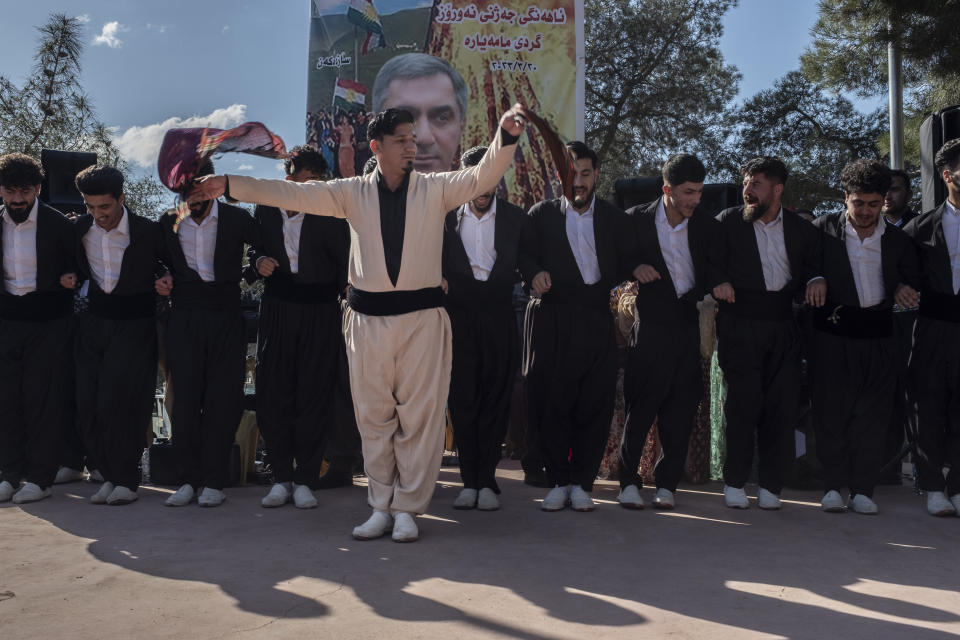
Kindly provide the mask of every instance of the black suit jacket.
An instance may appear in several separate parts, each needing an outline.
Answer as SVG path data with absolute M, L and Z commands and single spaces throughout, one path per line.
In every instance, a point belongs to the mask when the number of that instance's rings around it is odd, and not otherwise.
M 696 305 L 707 294 L 708 264 L 710 246 L 718 224 L 710 215 L 695 213 L 688 222 L 687 237 L 694 270 L 695 283 L 693 288 L 678 299 L 673 281 L 663 255 L 656 226 L 656 216 L 662 197 L 653 202 L 633 207 L 626 211 L 637 237 L 637 263 L 650 265 L 655 268 L 661 277 L 653 282 L 639 285 L 636 303 L 638 317 L 651 320 L 657 319 L 670 321 L 680 319 L 696 321 L 698 317 Z
M 942 223 L 946 202 L 936 208 L 922 214 L 914 219 L 904 227 L 904 232 L 911 237 L 918 252 L 921 271 L 921 291 L 951 296 L 956 294 L 953 288 L 952 273 L 948 246 L 943 232 Z
M 708 285 L 710 289 L 724 282 L 733 284 L 735 293 L 739 290 L 766 291 L 761 261 L 753 224 L 743 218 L 744 206 L 725 209 L 715 218 L 720 222 L 715 228 L 717 236 L 711 247 L 708 271 Z M 791 279 L 782 291 L 792 294 L 802 290 L 811 279 L 821 276 L 821 235 L 812 224 L 791 211 L 783 208 L 783 222 L 784 241 L 791 270 Z
M 286 279 L 299 284 L 334 283 L 341 292 L 347 284 L 347 271 L 350 242 L 349 226 L 346 220 L 325 216 L 305 214 L 301 230 L 298 252 L 298 273 L 292 273 L 284 242 L 282 211 L 275 207 L 259 205 L 255 209 L 254 214 L 258 243 L 248 250 L 248 256 L 254 280 L 260 277 L 255 265 L 260 257 L 272 257 L 280 264 L 267 281 L 274 279 Z
M 167 271 L 163 262 L 164 246 L 161 224 L 128 211 L 130 242 L 122 257 L 120 275 L 116 284 L 110 295 L 122 296 L 154 293 L 154 281 Z M 81 279 L 91 279 L 91 287 L 96 285 L 91 278 L 92 274 L 82 239 L 94 224 L 93 216 L 86 214 L 77 219 L 74 225 L 75 229 L 76 252 Z
M 822 272 L 828 283 L 826 308 L 839 305 L 860 306 L 853 273 L 846 247 L 845 213 L 834 213 L 818 217 L 813 224 L 822 232 Z M 919 287 L 920 274 L 916 252 L 910 239 L 903 230 L 888 224 L 881 239 L 881 265 L 885 297 L 880 307 L 892 307 L 895 290 L 902 283 L 915 288 Z
M 463 206 L 447 213 L 444 225 L 442 271 L 448 282 L 448 296 L 453 303 L 465 303 L 481 289 L 496 289 L 500 301 L 510 304 L 514 284 L 519 280 L 517 271 L 522 230 L 526 220 L 525 212 L 520 208 L 498 197 L 496 201 L 496 211 L 494 225 L 494 244 L 496 258 L 488 280 L 484 282 L 476 281 L 459 231 L 464 213 Z
M 64 273 L 77 273 L 77 264 L 73 225 L 63 214 L 42 202 L 38 202 L 36 241 L 36 255 L 37 261 L 36 292 L 70 292 L 60 285 L 60 278 Z M 4 284 L 0 278 L 0 289 L 3 295 L 8 295 Z M 0 206 L 0 216 L 7 216 L 6 206 Z M 2 265 L 3 254 L 2 241 L 0 241 L 0 265 Z M 3 227 L 0 223 L 0 240 L 2 240 Z
M 544 271 L 551 273 L 552 291 L 566 287 L 584 287 L 584 282 L 566 234 L 565 215 L 561 198 L 538 202 L 528 212 L 527 224 L 523 226 L 520 250 L 519 268 L 525 282 L 529 284 L 537 273 Z M 625 212 L 600 198 L 596 198 L 594 208 L 594 223 L 595 245 L 601 277 L 595 288 L 604 289 L 608 292 L 622 282 L 632 277 L 632 272 L 636 265 L 636 238 Z
M 253 218 L 244 210 L 235 206 L 218 202 L 218 224 L 214 260 L 214 284 L 239 283 L 241 278 L 245 244 L 255 246 L 259 241 Z M 174 229 L 176 218 L 175 212 L 171 212 L 161 218 L 160 222 L 164 238 L 164 262 L 169 267 L 174 280 L 174 290 L 185 283 L 200 283 L 202 279 L 199 274 L 188 266 L 177 233 Z

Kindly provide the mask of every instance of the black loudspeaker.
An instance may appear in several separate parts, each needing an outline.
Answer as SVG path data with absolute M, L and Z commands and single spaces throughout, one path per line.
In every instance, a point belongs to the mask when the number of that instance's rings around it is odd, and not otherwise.
M 726 208 L 738 206 L 742 203 L 742 191 L 738 185 L 729 183 L 717 183 L 715 184 L 706 184 L 697 211 L 703 214 L 715 216 Z
M 74 182 L 77 174 L 84 169 L 97 163 L 97 157 L 96 153 L 62 151 L 43 149 L 41 153 L 41 163 L 45 176 L 41 188 L 40 199 L 49 205 L 65 214 L 84 214 L 85 206 L 81 195 L 77 189 Z
M 662 176 L 652 177 L 622 178 L 616 181 L 614 189 L 614 200 L 616 205 L 624 210 L 634 206 L 651 202 L 662 196 Z
M 934 162 L 935 155 L 945 142 L 960 137 L 960 105 L 955 105 L 927 116 L 921 124 L 919 132 L 920 142 L 921 189 L 922 207 L 923 211 L 928 211 L 936 207 L 943 202 L 946 197 L 946 189 L 942 179 L 936 169 Z

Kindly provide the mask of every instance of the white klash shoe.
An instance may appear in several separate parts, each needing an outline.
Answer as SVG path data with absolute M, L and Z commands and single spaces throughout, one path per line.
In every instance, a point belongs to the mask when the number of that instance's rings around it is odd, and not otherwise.
M 204 487 L 198 498 L 198 506 L 211 508 L 221 506 L 226 499 L 226 495 L 222 491 L 208 487 Z
M 306 485 L 296 485 L 295 483 L 293 495 L 294 506 L 299 509 L 312 509 L 317 507 L 318 505 L 317 499 L 311 489 Z
M 500 509 L 500 502 L 498 496 L 491 488 L 486 487 L 479 490 L 477 501 L 477 509 L 483 511 L 492 511 Z
M 138 495 L 136 491 L 133 491 L 124 486 L 116 486 L 108 497 L 106 501 L 108 505 L 115 506 L 120 506 L 130 504 L 138 500 Z
M 54 481 L 54 484 L 62 484 L 76 482 L 84 479 L 84 475 L 82 471 L 62 466 L 57 471 Z
M 570 492 L 570 499 L 571 507 L 574 511 L 581 512 L 589 512 L 595 510 L 596 506 L 590 495 L 581 487 L 578 485 L 573 485 Z
M 261 501 L 261 506 L 267 508 L 274 508 L 282 506 L 291 500 L 291 494 L 285 483 L 274 483 L 269 492 Z
M 557 486 L 552 489 L 542 501 L 541 508 L 544 511 L 553 512 L 563 510 L 566 506 L 569 500 L 570 490 L 569 486 Z
M 878 514 L 878 507 L 874 501 L 868 496 L 861 494 L 856 494 L 851 501 L 853 511 L 859 514 L 870 515 L 874 515 Z
M 478 492 L 476 489 L 468 488 L 464 488 L 459 493 L 453 504 L 453 509 L 463 510 L 467 510 L 475 508 L 478 498 Z
M 184 484 L 173 494 L 168 497 L 165 502 L 165 506 L 178 507 L 185 506 L 191 503 L 195 498 L 195 491 L 191 484 Z
M 655 509 L 670 510 L 675 509 L 675 499 L 673 491 L 663 488 L 658 488 L 652 503 Z
M 769 510 L 779 510 L 781 507 L 781 501 L 778 495 L 773 493 L 761 486 L 758 490 L 758 505 L 760 509 Z
M 52 492 L 51 488 L 41 489 L 37 484 L 30 482 L 26 482 L 21 489 L 12 496 L 13 503 L 18 504 L 24 504 L 38 501 L 51 496 Z
M 412 514 L 405 512 L 398 512 L 395 517 L 392 533 L 392 538 L 394 542 L 413 542 L 419 539 L 419 531 Z
M 97 492 L 90 497 L 90 503 L 98 505 L 107 503 L 107 499 L 114 490 L 114 485 L 106 480 L 99 488 Z
M 830 490 L 825 494 L 821 500 L 821 508 L 824 512 L 831 513 L 843 513 L 846 509 L 842 496 L 837 490 Z
M 735 488 L 724 484 L 724 497 L 726 506 L 730 508 L 745 509 L 749 508 L 749 501 L 743 488 Z
M 388 512 L 375 510 L 365 523 L 354 528 L 352 534 L 355 539 L 363 541 L 379 538 L 392 529 L 393 525 L 393 519 Z
M 9 481 L 3 480 L 5 481 L 0 482 L 0 503 L 10 501 L 17 489 Z
M 631 484 L 623 488 L 618 495 L 617 500 L 620 505 L 625 508 L 635 510 L 640 510 L 644 509 L 645 505 L 641 495 L 639 489 L 636 485 Z
M 960 492 L 950 497 L 950 501 L 954 508 L 956 513 L 960 514 Z
M 929 514 L 939 517 L 954 515 L 957 511 L 953 504 L 947 498 L 943 492 L 937 491 L 932 491 L 927 493 L 927 500 L 926 507 Z M 15 496 L 14 501 L 17 501 Z

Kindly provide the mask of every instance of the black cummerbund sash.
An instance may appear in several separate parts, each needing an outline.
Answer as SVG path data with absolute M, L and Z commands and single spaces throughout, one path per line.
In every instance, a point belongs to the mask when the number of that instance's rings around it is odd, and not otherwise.
M 156 312 L 155 292 L 148 292 L 139 294 L 125 295 L 107 294 L 91 283 L 88 296 L 90 313 L 99 317 L 117 320 L 137 319 L 153 317 Z
M 400 315 L 420 310 L 440 307 L 444 306 L 444 293 L 440 287 L 432 287 L 416 290 L 405 290 L 381 292 L 370 292 L 351 287 L 349 295 L 349 307 L 359 313 L 374 316 Z
M 263 297 L 266 299 L 303 304 L 336 303 L 341 289 L 336 282 L 298 283 L 290 278 L 277 273 L 266 279 Z
M 73 314 L 73 291 L 64 289 L 57 291 L 34 291 L 21 296 L 9 295 L 0 295 L 0 319 L 25 322 L 38 321 L 47 321 L 67 316 Z
M 836 336 L 857 339 L 875 339 L 891 337 L 893 333 L 893 316 L 892 307 L 888 306 L 880 308 L 874 307 L 866 308 L 850 305 L 839 305 L 828 303 L 814 311 L 813 318 L 813 324 L 816 329 Z
M 960 295 L 949 295 L 928 290 L 924 290 L 921 295 L 919 310 L 919 315 L 925 317 L 952 323 L 960 323 Z
M 650 296 L 642 298 L 638 295 L 636 302 L 636 317 L 642 322 L 657 325 L 671 326 L 678 323 L 689 324 L 699 324 L 699 312 L 696 301 L 692 300 L 679 299 L 667 301 Z
M 173 308 L 220 310 L 227 311 L 240 309 L 240 291 L 239 284 L 235 282 L 215 283 L 209 283 L 200 281 L 175 282 L 172 293 Z
M 610 296 L 610 288 L 602 281 L 592 285 L 557 283 L 553 283 L 550 290 L 542 296 L 542 303 L 549 305 L 557 304 L 579 306 L 589 308 L 600 309 L 609 311 L 611 303 Z
M 746 289 L 735 289 L 735 302 L 731 304 L 720 301 L 719 306 L 721 312 L 749 319 L 765 321 L 783 321 L 793 319 L 792 294 L 782 291 L 762 291 Z
M 513 298 L 513 283 L 500 280 L 494 281 L 490 280 L 480 281 L 473 278 L 462 276 L 447 276 L 449 291 L 445 299 L 445 306 L 474 310 L 480 310 L 492 307 L 512 307 Z

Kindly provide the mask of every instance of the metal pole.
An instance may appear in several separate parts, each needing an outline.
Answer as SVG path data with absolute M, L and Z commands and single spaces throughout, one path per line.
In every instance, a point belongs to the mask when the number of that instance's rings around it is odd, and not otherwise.
M 892 38 L 888 45 L 888 70 L 889 104 L 890 148 L 890 166 L 894 169 L 903 169 L 903 144 L 902 91 L 902 66 L 900 50 L 896 41 Z M 888 29 L 892 34 L 893 30 L 892 20 L 888 24 Z

